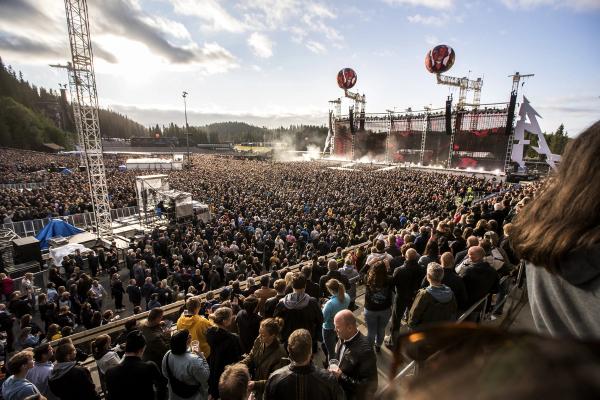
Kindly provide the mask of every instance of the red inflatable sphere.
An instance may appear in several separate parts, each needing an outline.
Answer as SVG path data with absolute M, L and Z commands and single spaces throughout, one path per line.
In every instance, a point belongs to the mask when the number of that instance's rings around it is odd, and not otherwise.
M 430 73 L 434 73 L 439 74 L 447 71 L 453 66 L 455 59 L 455 53 L 453 49 L 449 46 L 445 45 L 439 45 L 428 51 L 425 60 L 425 64 L 426 68 Z
M 342 89 L 346 90 L 352 88 L 356 84 L 357 78 L 357 74 L 353 69 L 349 68 L 343 68 L 338 72 L 337 79 L 338 86 Z

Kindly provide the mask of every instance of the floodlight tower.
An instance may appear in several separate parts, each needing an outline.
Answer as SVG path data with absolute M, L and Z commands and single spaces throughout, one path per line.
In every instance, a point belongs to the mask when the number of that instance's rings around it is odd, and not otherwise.
M 95 220 L 97 238 L 112 239 L 112 224 L 107 184 L 103 160 L 101 136 L 98 112 L 98 102 L 93 60 L 93 55 L 89 27 L 87 0 L 65 0 L 65 5 L 72 62 L 72 77 L 75 90 L 75 97 L 71 100 L 75 104 L 74 111 L 81 127 L 81 137 L 85 154 L 85 162 L 90 188 L 90 195 L 92 202 Z

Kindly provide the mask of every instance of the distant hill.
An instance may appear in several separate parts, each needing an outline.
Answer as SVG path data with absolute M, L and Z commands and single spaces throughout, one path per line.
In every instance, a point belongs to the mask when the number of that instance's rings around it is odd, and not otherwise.
M 14 71 L 11 66 L 6 66 L 0 58 L 0 146 L 33 149 L 39 149 L 42 143 L 52 142 L 67 148 L 73 148 L 76 141 L 75 127 L 72 107 L 67 101 L 66 92 L 51 89 L 39 88 L 25 80 L 21 72 Z M 100 127 L 103 136 L 123 138 L 146 135 L 148 131 L 145 127 L 120 114 L 104 109 L 99 109 Z
M 66 89 L 56 90 L 37 87 L 25 80 L 21 72 L 14 71 L 10 65 L 5 65 L 0 58 L 0 146 L 30 149 L 39 149 L 42 143 L 52 142 L 69 149 L 73 148 L 77 140 L 72 108 L 67 99 Z M 322 147 L 327 133 L 327 128 L 322 126 L 294 125 L 272 129 L 252 125 L 242 122 L 231 121 L 215 123 L 203 126 L 190 126 L 188 130 L 190 134 L 190 144 L 211 143 L 237 143 L 282 141 L 299 150 L 306 150 L 308 146 Z M 172 123 L 167 126 L 156 126 L 147 128 L 123 115 L 106 109 L 100 109 L 99 114 L 101 134 L 105 138 L 125 138 L 157 135 L 185 139 L 185 128 Z
M 272 129 L 264 127 L 259 127 L 242 122 L 231 121 L 210 124 L 203 126 L 190 126 L 188 130 L 190 134 L 190 144 L 224 143 L 273 142 L 273 141 L 286 142 L 289 146 L 299 150 L 306 150 L 308 146 L 312 146 L 323 147 L 327 133 L 327 127 L 310 125 L 294 125 Z M 185 138 L 185 128 L 172 123 L 167 126 L 160 127 L 157 125 L 149 130 L 150 135 L 158 134 L 169 137 L 177 137 L 181 139 Z

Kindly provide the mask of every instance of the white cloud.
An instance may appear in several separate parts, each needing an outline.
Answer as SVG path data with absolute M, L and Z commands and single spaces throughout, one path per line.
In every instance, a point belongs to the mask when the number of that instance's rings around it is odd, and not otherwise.
M 509 8 L 514 10 L 523 9 L 527 10 L 545 6 L 551 6 L 555 8 L 569 8 L 578 11 L 583 11 L 587 10 L 600 9 L 600 0 L 502 0 L 502 3 Z
M 189 41 L 191 40 L 191 36 L 188 30 L 182 23 L 158 16 L 144 16 L 142 20 L 162 33 L 172 37 L 176 39 L 180 39 L 184 40 Z
M 407 20 L 411 23 L 436 26 L 441 26 L 445 24 L 448 20 L 447 16 L 442 17 L 436 16 L 425 16 L 418 14 L 411 16 L 407 16 Z
M 89 12 L 94 53 L 98 72 L 126 73 L 133 76 L 141 70 L 149 73 L 175 71 L 192 69 L 202 74 L 222 72 L 238 67 L 236 58 L 227 50 L 215 43 L 200 44 L 193 41 L 186 27 L 181 23 L 159 15 L 146 12 L 140 6 L 138 0 L 105 0 L 101 2 L 91 2 Z M 70 58 L 64 11 L 64 5 L 59 2 L 40 2 L 33 0 L 17 0 L 9 3 L 8 13 L 0 13 L 0 52 L 11 55 L 13 60 L 28 65 L 35 65 L 60 62 Z
M 429 8 L 441 10 L 442 9 L 448 9 L 453 6 L 454 0 L 382 0 L 387 3 L 393 5 L 397 5 L 420 6 Z
M 233 16 L 216 0 L 171 0 L 174 7 L 175 12 L 181 15 L 193 16 L 201 19 L 204 23 L 202 26 L 203 29 L 214 31 L 224 31 L 237 33 L 245 31 L 247 27 L 245 24 Z
M 245 21 L 255 27 L 259 26 L 263 29 L 273 30 L 284 28 L 290 18 L 301 15 L 302 5 L 306 4 L 298 0 L 248 0 L 239 6 L 245 13 Z
M 305 44 L 308 49 L 313 52 L 317 54 L 324 54 L 326 51 L 326 47 L 322 44 L 318 42 L 312 40 L 308 40 Z
M 307 8 L 311 14 L 315 15 L 322 18 L 336 18 L 336 15 L 329 9 L 324 5 L 322 4 L 312 3 L 310 4 L 309 4 Z
M 273 42 L 265 35 L 257 32 L 253 32 L 250 36 L 247 41 L 248 44 L 256 56 L 262 58 L 270 58 L 273 54 Z

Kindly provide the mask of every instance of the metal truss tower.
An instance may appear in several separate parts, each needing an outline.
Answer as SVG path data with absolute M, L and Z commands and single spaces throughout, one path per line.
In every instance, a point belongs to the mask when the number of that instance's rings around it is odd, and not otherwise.
M 86 165 L 85 155 L 84 148 L 84 141 L 82 133 L 81 119 L 78 102 L 76 100 L 76 92 L 75 77 L 72 66 L 71 62 L 68 62 L 67 65 L 55 64 L 50 64 L 51 67 L 67 70 L 69 85 L 69 90 L 74 119 L 78 141 L 79 151 L 80 149 L 80 165 Z
M 75 89 L 75 96 L 72 100 L 75 114 L 76 125 L 81 128 L 80 138 L 85 156 L 85 162 L 90 188 L 90 196 L 92 201 L 95 218 L 96 232 L 99 238 L 110 239 L 112 235 L 112 225 L 105 169 L 103 161 L 101 136 L 98 113 L 98 103 L 91 42 L 89 28 L 87 0 L 65 0 L 65 5 L 72 61 L 72 77 Z
M 459 87 L 459 99 L 457 105 L 457 109 L 459 110 L 463 108 L 467 105 L 471 105 L 475 108 L 478 108 L 480 104 L 481 93 L 481 89 L 483 85 L 482 77 L 475 80 L 471 80 L 466 77 L 461 78 L 443 75 L 441 74 L 436 74 L 437 83 L 449 86 Z M 467 91 L 474 91 L 473 100 L 471 104 L 466 104 L 466 99 Z

